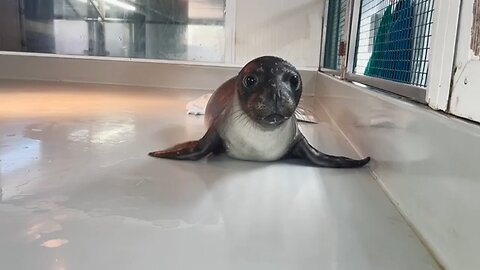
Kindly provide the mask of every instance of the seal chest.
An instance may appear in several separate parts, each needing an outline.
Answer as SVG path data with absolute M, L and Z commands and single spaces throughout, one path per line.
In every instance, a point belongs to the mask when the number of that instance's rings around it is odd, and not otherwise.
M 297 132 L 296 120 L 292 117 L 280 125 L 272 129 L 266 129 L 247 116 L 244 112 L 231 110 L 227 115 L 224 123 L 219 131 L 220 135 L 223 139 L 227 154 L 234 158 L 244 160 L 271 161 L 277 160 L 283 157 L 289 150 Z

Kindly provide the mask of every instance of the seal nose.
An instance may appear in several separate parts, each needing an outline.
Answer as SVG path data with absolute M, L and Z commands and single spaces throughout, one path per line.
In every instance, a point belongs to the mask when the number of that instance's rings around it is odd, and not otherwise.
M 275 108 L 275 110 L 278 110 L 278 98 L 279 100 L 278 93 L 276 92 L 274 92 L 273 97 Z
M 275 111 L 277 112 L 282 108 L 280 108 L 282 105 L 282 98 L 280 92 L 276 89 L 275 89 L 271 92 L 273 92 L 273 98 Z

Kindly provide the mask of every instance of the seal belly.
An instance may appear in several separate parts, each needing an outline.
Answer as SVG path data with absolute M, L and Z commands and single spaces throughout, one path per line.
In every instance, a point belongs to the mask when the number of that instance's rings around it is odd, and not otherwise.
M 260 161 L 273 161 L 282 158 L 289 150 L 297 132 L 297 124 L 295 118 L 292 117 L 279 126 L 273 129 L 266 129 L 262 127 L 243 112 L 234 111 L 228 113 L 226 118 L 219 130 L 220 135 L 223 141 L 227 153 L 230 157 L 243 160 Z

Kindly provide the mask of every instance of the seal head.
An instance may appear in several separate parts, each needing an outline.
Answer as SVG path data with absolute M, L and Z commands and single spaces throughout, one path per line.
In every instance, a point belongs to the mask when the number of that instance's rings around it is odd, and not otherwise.
M 253 120 L 265 128 L 273 128 L 283 123 L 294 115 L 302 93 L 302 84 L 301 77 L 297 69 L 290 63 L 280 58 L 272 56 L 265 56 L 253 60 L 244 66 L 237 76 L 236 85 L 240 105 L 243 111 Z

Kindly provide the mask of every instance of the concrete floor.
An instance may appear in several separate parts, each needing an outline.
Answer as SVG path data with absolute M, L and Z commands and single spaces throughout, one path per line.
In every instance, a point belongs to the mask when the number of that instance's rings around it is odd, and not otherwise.
M 147 156 L 147 152 L 199 137 L 205 132 L 202 118 L 185 115 L 185 103 L 205 93 L 200 91 L 174 90 L 37 82 L 0 81 L 0 261 L 3 269 L 323 269 L 387 270 L 402 269 L 439 269 L 435 262 L 371 176 L 367 168 L 348 170 L 315 168 L 292 162 L 262 163 L 236 161 L 223 156 L 197 162 L 184 162 L 154 159 Z M 312 144 L 329 153 L 355 156 L 349 146 L 322 111 L 317 111 L 322 123 L 301 126 Z

